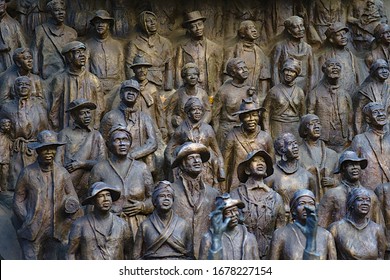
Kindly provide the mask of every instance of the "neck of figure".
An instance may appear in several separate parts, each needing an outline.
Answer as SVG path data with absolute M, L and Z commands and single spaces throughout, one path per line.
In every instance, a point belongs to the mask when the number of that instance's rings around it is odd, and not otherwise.
M 163 210 L 159 208 L 156 208 L 157 212 L 157 214 L 161 220 L 164 224 L 168 224 L 167 223 L 171 217 L 173 211 L 171 209 L 167 210 Z
M 338 85 L 339 79 L 339 77 L 334 78 L 328 77 L 327 76 L 327 80 L 328 84 L 329 84 L 333 86 L 334 86 Z
M 98 39 L 103 40 L 109 37 L 109 32 L 107 32 L 100 34 L 101 33 L 97 33 L 97 35 L 96 35 Z
M 103 210 L 99 209 L 96 207 L 94 207 L 94 212 L 93 212 L 96 219 L 97 220 L 107 220 L 110 216 L 110 210 Z
M 364 225 L 367 221 L 366 214 L 358 213 L 354 212 L 356 213 L 350 213 L 352 214 L 348 215 L 348 218 L 352 221 L 358 226 L 360 226 Z
M 316 147 L 319 145 L 319 136 L 317 139 L 317 137 L 315 138 L 311 137 L 311 138 L 309 137 L 305 139 L 306 142 L 309 146 Z
M 186 85 L 185 83 L 185 88 L 187 95 L 194 95 L 192 96 L 196 95 L 196 85 L 191 85 L 187 83 Z
M 70 63 L 68 66 L 70 71 L 77 74 L 81 74 L 83 72 L 84 68 L 85 67 L 81 66 Z

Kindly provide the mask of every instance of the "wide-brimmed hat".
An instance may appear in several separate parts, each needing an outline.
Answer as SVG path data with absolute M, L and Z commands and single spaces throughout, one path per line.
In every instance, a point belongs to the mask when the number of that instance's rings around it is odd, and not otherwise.
M 179 147 L 176 157 L 172 164 L 172 168 L 179 166 L 182 160 L 187 156 L 193 154 L 200 154 L 202 161 L 203 162 L 207 162 L 210 158 L 210 153 L 208 149 L 205 145 L 199 143 L 187 142 L 186 142 Z
M 88 197 L 82 202 L 82 206 L 83 205 L 93 204 L 93 200 L 96 195 L 100 192 L 104 190 L 106 190 L 110 192 L 111 196 L 113 202 L 118 200 L 120 198 L 121 192 L 115 187 L 109 185 L 103 182 L 94 182 L 90 187 L 88 191 Z
M 121 83 L 121 88 L 120 86 L 121 90 L 123 88 L 129 87 L 135 89 L 139 92 L 140 91 L 140 87 L 139 82 L 133 79 L 129 79 L 131 80 L 126 80 Z
M 312 199 L 315 203 L 315 196 L 313 192 L 307 189 L 300 189 L 296 191 L 295 192 L 292 198 L 291 198 L 289 206 L 290 206 L 290 210 L 291 212 L 299 198 L 304 197 L 308 197 Z
M 354 162 L 358 162 L 360 165 L 361 169 L 365 169 L 367 167 L 368 163 L 367 159 L 358 157 L 358 155 L 353 151 L 346 151 L 342 153 L 339 159 L 338 165 L 334 171 L 334 174 L 337 174 L 341 172 L 341 168 L 343 163 L 349 161 Z
M 97 10 L 95 13 L 94 17 L 90 20 L 90 24 L 94 25 L 94 21 L 97 19 L 101 19 L 103 20 L 110 21 L 110 25 L 111 24 L 114 22 L 114 18 L 110 16 L 109 12 L 105 10 Z
M 206 17 L 202 16 L 200 12 L 201 11 L 190 11 L 192 12 L 185 13 L 183 17 L 183 21 L 182 26 L 184 28 L 186 28 L 187 24 L 198 20 L 202 20 L 205 21 L 206 19 Z
M 96 104 L 84 98 L 78 98 L 69 103 L 67 110 L 64 112 L 70 112 L 77 109 L 87 108 L 93 110 L 94 110 L 97 108 Z
M 237 172 L 238 178 L 240 182 L 245 183 L 247 180 L 249 176 L 245 171 L 246 168 L 251 161 L 253 157 L 258 156 L 259 156 L 263 157 L 266 163 L 266 174 L 265 178 L 273 174 L 273 162 L 271 157 L 266 151 L 262 150 L 256 150 L 251 152 L 247 155 L 247 156 L 245 160 L 240 163 L 237 168 Z
M 265 108 L 261 107 L 250 97 L 249 98 L 243 99 L 242 100 L 239 110 L 240 111 L 237 111 L 232 114 L 233 116 L 238 115 L 249 112 L 256 111 L 265 111 Z
M 245 205 L 241 200 L 237 199 L 232 199 L 229 193 L 225 193 L 220 196 L 216 197 L 216 201 L 215 202 L 216 208 L 223 206 L 223 210 L 227 209 L 231 207 L 236 206 L 240 209 L 242 209 L 246 206 Z
M 81 42 L 77 41 L 73 41 L 68 43 L 62 48 L 61 54 L 65 54 L 71 51 L 79 49 L 84 49 L 85 51 L 86 47 L 85 44 Z
M 325 32 L 326 37 L 329 38 L 330 38 L 332 34 L 336 33 L 342 30 L 345 30 L 346 32 L 350 32 L 349 31 L 348 27 L 344 24 L 340 22 L 334 22 L 329 26 Z
M 33 149 L 37 149 L 48 146 L 59 146 L 67 144 L 64 142 L 58 142 L 57 135 L 58 134 L 54 132 L 49 130 L 42 130 L 37 136 L 37 141 L 35 142 L 28 143 L 28 148 Z
M 146 60 L 144 55 L 140 54 L 137 54 L 134 58 L 133 60 L 133 64 L 129 67 L 131 68 L 138 67 L 136 66 L 141 66 L 152 67 L 153 65 Z

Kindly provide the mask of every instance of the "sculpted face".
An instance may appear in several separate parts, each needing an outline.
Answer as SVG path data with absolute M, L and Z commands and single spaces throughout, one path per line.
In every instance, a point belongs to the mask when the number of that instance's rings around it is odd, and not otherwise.
M 55 146 L 45 146 L 43 147 L 36 150 L 36 151 L 38 155 L 37 160 L 38 158 L 38 162 L 45 165 L 50 165 L 54 162 L 55 154 L 56 156 L 57 147 Z
M 198 38 L 199 38 L 203 37 L 204 33 L 204 23 L 202 19 L 195 21 L 188 24 L 188 29 L 191 35 L 191 37 Z
M 155 33 L 157 30 L 157 18 L 150 14 L 148 14 L 145 19 L 145 23 L 147 31 L 151 33 Z
M 255 155 L 251 160 L 248 166 L 249 173 L 252 175 L 254 175 L 262 177 L 266 176 L 266 172 L 267 168 L 266 162 L 262 156 L 258 155 Z
M 383 33 L 382 32 L 381 37 L 382 41 L 388 44 L 390 44 L 390 31 L 387 31 Z
M 258 38 L 258 32 L 253 22 L 248 22 L 246 25 L 245 29 L 244 38 L 246 38 L 250 40 L 254 40 Z
M 131 142 L 131 141 L 126 133 L 122 131 L 115 131 L 111 136 L 111 145 L 110 150 L 114 155 L 121 156 L 127 156 L 130 150 Z
M 82 48 L 78 49 L 76 49 L 71 51 L 71 54 L 72 60 L 71 60 L 73 65 L 80 68 L 84 66 L 85 66 L 86 61 L 86 57 L 85 52 L 86 50 Z
M 148 68 L 149 67 L 143 66 L 137 66 L 133 68 L 134 73 L 136 78 L 140 81 L 142 82 L 143 81 L 147 78 Z
M 54 5 L 51 11 L 52 18 L 58 23 L 63 23 L 65 20 L 66 11 L 64 6 L 62 5 Z
M 127 105 L 131 105 L 135 103 L 139 94 L 139 92 L 135 89 L 131 87 L 125 87 L 121 89 L 121 98 L 122 102 L 123 102 Z
M 92 112 L 91 114 L 91 109 L 87 108 L 83 108 L 78 110 L 72 114 L 74 118 L 75 123 L 81 126 L 82 127 L 88 127 L 88 126 L 91 122 L 91 118 Z
M 112 206 L 112 200 L 111 193 L 107 190 L 102 190 L 95 196 L 95 199 L 94 208 L 95 206 L 98 210 L 106 212 L 110 210 Z
M 239 221 L 239 211 L 237 206 L 231 206 L 233 207 L 225 208 L 223 212 L 224 218 L 231 218 L 228 225 L 229 228 L 233 228 L 237 226 Z
M 100 35 L 107 34 L 105 33 L 109 32 L 110 24 L 110 22 L 106 20 L 98 18 L 97 18 L 93 21 L 95 28 L 96 32 Z
M 298 144 L 294 136 L 292 135 L 287 135 L 285 139 L 284 140 L 284 152 L 288 160 L 289 159 L 298 159 L 299 157 L 299 149 Z
M 155 207 L 158 209 L 165 211 L 167 211 L 171 209 L 173 204 L 173 197 L 172 193 L 166 190 L 164 190 L 158 195 L 155 201 Z
M 3 119 L 2 121 L 1 119 L 0 126 L 0 130 L 4 133 L 9 133 L 11 129 L 11 121 L 8 119 Z
M 24 53 L 20 55 L 18 59 L 16 61 L 17 66 L 24 70 L 29 71 L 31 71 L 33 68 L 33 58 L 31 53 L 29 52 L 24 52 Z
M 203 107 L 201 106 L 195 105 L 189 110 L 188 115 L 189 119 L 194 122 L 198 122 L 202 119 L 203 115 Z
M 298 18 L 296 19 L 294 19 L 291 25 L 291 26 L 288 27 L 288 33 L 291 34 L 292 37 L 299 39 L 304 37 L 305 33 L 305 29 L 304 24 L 302 19 Z
M 244 130 L 247 131 L 253 132 L 256 131 L 259 121 L 259 112 L 257 111 L 251 111 L 253 112 L 249 112 L 241 114 L 240 119 L 242 123 Z
M 28 79 L 26 79 L 22 78 L 24 79 L 19 79 L 15 81 L 15 87 L 16 95 L 21 99 L 29 98 L 31 93 L 31 81 Z
M 348 181 L 352 182 L 356 182 L 360 179 L 361 171 L 361 167 L 359 163 L 360 162 L 356 162 L 348 161 L 343 163 L 343 177 Z
M 331 62 L 327 62 L 324 69 L 325 71 L 325 75 L 330 78 L 338 78 L 342 75 L 341 74 L 342 67 L 340 63 L 335 61 L 329 61 Z
M 305 207 L 306 206 L 313 208 L 315 208 L 315 202 L 312 198 L 305 196 L 303 196 L 299 198 L 296 204 L 295 210 L 293 210 L 294 212 L 295 219 L 299 221 L 306 221 L 307 215 Z
M 320 137 L 321 133 L 321 129 L 322 127 L 319 119 L 317 118 L 315 118 L 311 120 L 310 121 L 307 125 L 307 137 L 310 139 L 317 139 Z
M 284 69 L 283 72 L 284 81 L 288 83 L 290 83 L 294 81 L 297 77 L 298 76 L 297 72 L 290 69 Z
M 371 113 L 369 117 L 369 121 L 371 125 L 375 127 L 387 125 L 387 119 L 386 112 L 383 106 L 373 106 L 371 109 Z
M 371 205 L 371 199 L 369 196 L 362 194 L 363 195 L 359 195 L 355 200 L 353 206 L 354 212 L 361 215 L 366 215 L 369 213 Z
M 198 175 L 202 172 L 203 168 L 203 165 L 202 160 L 200 154 L 194 153 L 195 154 L 191 154 L 184 158 L 182 162 L 183 171 L 186 173 L 193 175 Z
M 384 81 L 385 80 L 389 77 L 389 68 L 385 66 L 380 66 L 376 71 L 377 76 L 380 80 Z
M 184 77 L 184 83 L 189 85 L 194 86 L 198 83 L 199 75 L 199 74 L 196 68 L 188 68 L 186 71 L 186 75 Z
M 0 0 L 0 15 L 1 15 L 5 14 L 7 5 L 5 0 Z
M 234 76 L 240 80 L 241 81 L 245 81 L 248 77 L 249 76 L 249 72 L 247 67 L 245 63 L 246 62 L 240 61 L 242 62 L 238 62 L 234 69 Z
M 334 33 L 331 37 L 330 42 L 336 45 L 337 46 L 346 46 L 348 43 L 347 31 L 345 30 L 341 30 L 339 31 Z

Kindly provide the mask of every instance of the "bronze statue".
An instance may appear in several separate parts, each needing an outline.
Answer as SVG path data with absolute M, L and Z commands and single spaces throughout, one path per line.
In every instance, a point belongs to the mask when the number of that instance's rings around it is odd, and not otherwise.
M 347 150 L 341 154 L 338 165 L 334 172 L 337 174 L 341 173 L 341 181 L 338 186 L 327 190 L 322 198 L 318 207 L 318 224 L 324 228 L 328 228 L 331 223 L 341 220 L 346 214 L 348 209 L 346 207 L 347 197 L 353 188 L 366 188 L 361 185 L 360 181 L 362 170 L 366 168 L 368 164 L 367 159 L 361 158 L 354 152 Z M 378 199 L 373 191 L 367 189 L 371 198 L 371 209 L 369 215 L 370 219 L 379 224 L 383 224 L 383 216 L 380 210 Z
M 334 22 L 327 28 L 325 33 L 326 37 L 326 40 L 320 49 L 317 55 L 319 57 L 318 62 L 318 68 L 319 78 L 320 78 L 326 75 L 323 71 L 323 65 L 329 59 L 335 59 L 341 64 L 342 70 L 342 74 L 339 78 L 340 87 L 346 91 L 352 98 L 356 89 L 361 83 L 361 71 L 359 67 L 358 59 L 352 51 L 348 47 L 349 42 L 348 40 L 349 28 L 344 23 L 338 22 Z
M 171 137 L 174 131 L 182 122 L 185 119 L 186 115 L 184 108 L 187 101 L 190 97 L 196 97 L 203 102 L 204 109 L 203 122 L 210 123 L 211 119 L 211 106 L 209 98 L 207 92 L 199 86 L 199 81 L 200 69 L 196 64 L 192 63 L 188 63 L 183 66 L 180 74 L 183 80 L 183 85 L 167 99 L 166 115 L 168 128 Z
M 282 79 L 280 83 L 271 88 L 266 97 L 263 104 L 265 111 L 263 114 L 263 122 L 264 130 L 270 134 L 273 139 L 275 139 L 282 133 L 288 132 L 293 134 L 298 140 L 298 129 L 300 117 L 306 113 L 305 92 L 296 83 L 296 78 L 300 75 L 302 67 L 300 61 L 293 58 L 289 58 L 284 63 L 281 69 L 282 75 Z
M 199 86 L 205 90 L 209 96 L 213 96 L 216 94 L 217 90 L 221 84 L 223 57 L 223 52 L 222 47 L 210 40 L 204 35 L 204 21 L 207 19 L 201 15 L 199 11 L 193 11 L 186 13 L 183 17 L 182 27 L 186 29 L 189 36 L 189 39 L 182 44 L 178 46 L 176 53 L 176 63 L 175 67 L 176 79 L 176 88 L 183 84 L 182 83 L 180 72 L 183 66 L 189 62 L 194 63 L 199 67 Z
M 95 103 L 97 107 L 92 122 L 92 127 L 96 129 L 99 128 L 100 120 L 102 117 L 105 110 L 105 105 L 104 96 L 100 81 L 96 76 L 86 69 L 85 65 L 87 60 L 86 55 L 86 47 L 82 42 L 76 41 L 72 41 L 64 46 L 61 52 L 64 55 L 66 63 L 66 68 L 53 77 L 49 84 L 49 88 L 52 102 L 49 114 L 51 125 L 54 130 L 59 130 L 63 129 L 71 124 L 69 115 L 66 112 L 66 108 L 71 101 L 81 97 Z
M 0 73 L 4 71 L 13 64 L 12 56 L 16 48 L 27 47 L 27 45 L 24 33 L 21 24 L 7 13 L 7 3 L 10 0 L 0 0 Z
M 388 64 L 390 61 L 390 27 L 389 25 L 385 23 L 381 23 L 376 26 L 374 30 L 374 35 L 375 39 L 373 42 L 373 46 L 371 50 L 367 53 L 365 58 L 365 62 L 368 68 L 370 68 L 373 63 L 378 59 L 384 59 Z
M 345 218 L 330 225 L 329 230 L 332 234 L 335 241 L 337 252 L 337 258 L 341 260 L 373 260 L 384 259 L 384 256 L 386 248 L 386 240 L 383 226 L 372 221 L 369 216 L 371 204 L 371 195 L 366 188 L 353 188 L 348 194 L 346 204 L 347 212 Z
M 152 199 L 155 209 L 151 215 L 140 225 L 135 241 L 133 259 L 153 260 L 166 259 L 172 260 L 189 259 L 194 259 L 192 231 L 190 224 L 180 217 L 172 208 L 175 202 L 175 191 L 172 187 L 171 183 L 167 181 L 160 181 L 155 187 L 152 195 Z
M 12 154 L 12 158 L 10 162 L 10 167 L 9 186 L 10 190 L 14 190 L 17 179 L 21 170 L 26 166 L 34 162 L 36 158 L 36 154 L 28 146 L 29 142 L 35 141 L 37 134 L 41 131 L 49 128 L 46 104 L 43 100 L 37 99 L 31 95 L 31 80 L 26 76 L 21 76 L 15 79 L 15 87 L 14 85 L 15 98 L 9 102 L 5 103 L 0 110 L 0 118 L 8 118 L 11 122 L 11 134 L 14 141 Z
M 272 238 L 269 258 L 272 260 L 300 260 L 304 259 L 319 260 L 335 260 L 337 257 L 335 242 L 332 235 L 328 231 L 321 227 L 317 227 L 315 210 L 316 204 L 316 200 L 313 193 L 310 190 L 302 189 L 295 192 L 290 201 L 290 206 L 293 222 L 286 225 L 286 226 L 275 231 Z
M 64 24 L 66 13 L 66 7 L 63 0 L 53 0 L 47 3 L 46 8 L 49 12 L 51 16 L 47 22 L 40 25 L 35 28 L 31 45 L 31 49 L 33 53 L 33 72 L 40 75 L 43 79 L 47 79 L 55 73 L 64 69 L 66 64 L 62 51 L 63 47 L 68 43 L 75 40 L 78 36 L 76 30 Z
M 227 49 L 225 53 L 225 59 L 228 59 L 227 64 L 231 58 L 240 58 L 244 61 L 246 66 L 248 69 L 248 76 L 245 83 L 253 87 L 258 91 L 261 105 L 268 90 L 271 76 L 270 69 L 269 60 L 261 48 L 255 42 L 259 35 L 254 22 L 250 20 L 245 20 L 241 22 L 237 31 L 237 35 L 239 39 L 237 43 Z M 227 75 L 232 77 L 226 68 Z
M 66 257 L 69 260 L 119 260 L 130 259 L 133 246 L 133 239 L 128 224 L 122 219 L 110 211 L 113 203 L 119 199 L 121 195 L 120 191 L 116 188 L 103 182 L 95 182 L 90 187 L 87 195 L 81 205 L 93 205 L 93 211 L 84 216 L 79 218 L 73 222 L 69 235 L 69 244 Z
M 375 194 L 377 195 L 380 205 L 380 208 L 382 212 L 384 218 L 385 232 L 387 243 L 385 255 L 384 259 L 389 260 L 390 260 L 390 210 L 389 212 L 390 206 L 390 183 L 385 183 L 377 186 L 375 190 Z
M 43 130 L 38 135 L 36 141 L 29 143 L 28 147 L 36 151 L 38 155 L 36 161 L 23 169 L 16 184 L 13 202 L 13 208 L 15 216 L 15 227 L 17 231 L 19 242 L 23 252 L 23 258 L 28 260 L 47 259 L 64 259 L 66 246 L 68 241 L 68 236 L 72 222 L 76 218 L 81 214 L 79 202 L 71 180 L 70 180 L 68 172 L 54 161 L 56 151 L 58 146 L 65 144 L 57 141 L 57 137 L 54 132 L 47 130 Z
M 243 221 L 249 232 L 255 235 L 258 246 L 258 252 L 260 259 L 267 259 L 272 235 L 275 230 L 285 225 L 285 211 L 282 197 L 276 192 L 270 188 L 264 183 L 263 179 L 273 174 L 273 161 L 270 155 L 265 150 L 255 150 L 247 155 L 247 158 L 238 165 L 237 171 L 238 177 L 241 183 L 238 187 L 231 192 L 231 197 L 241 200 L 245 206 L 241 211 L 243 215 Z
M 211 213 L 211 217 L 212 223 L 209 231 L 203 236 L 200 247 L 199 255 L 199 259 L 203 260 L 207 259 L 216 260 L 257 260 L 259 259 L 257 242 L 255 236 L 247 230 L 245 226 L 240 223 L 240 214 L 239 209 L 243 209 L 245 206 L 241 200 L 237 199 L 232 199 L 228 193 L 226 193 L 221 196 L 217 197 L 215 203 L 217 209 Z
M 272 159 L 274 157 L 274 153 L 272 140 L 269 134 L 263 131 L 259 125 L 260 116 L 260 112 L 264 111 L 264 109 L 260 107 L 250 98 L 242 100 L 239 110 L 232 115 L 238 115 L 242 125 L 232 128 L 227 135 L 222 149 L 227 177 L 224 192 L 230 192 L 234 189 L 237 188 L 240 183 L 237 174 L 237 166 L 246 158 L 249 153 L 255 150 L 261 149 L 266 151 L 270 154 Z
M 239 110 L 242 100 L 250 97 L 254 100 L 256 104 L 260 105 L 258 95 L 256 89 L 246 83 L 249 76 L 249 71 L 243 59 L 239 58 L 230 58 L 226 66 L 226 72 L 231 78 L 224 83 L 218 90 L 214 98 L 212 112 L 212 119 L 213 127 L 217 135 L 217 140 L 221 148 L 228 133 L 235 126 L 239 125 L 240 121 L 237 115 L 233 114 Z
M 11 136 L 11 121 L 6 118 L 2 118 L 0 121 L 0 178 L 0 192 L 4 192 L 8 191 L 9 185 L 9 175 L 11 155 L 13 143 Z
M 13 58 L 14 64 L 11 66 L 4 72 L 0 76 L 0 104 L 4 104 L 5 102 L 11 100 L 15 98 L 14 87 L 14 83 L 16 78 L 20 76 L 28 76 L 31 81 L 31 95 L 35 97 L 43 99 L 46 101 L 48 101 L 47 97 L 43 90 L 43 84 L 41 79 L 39 76 L 32 73 L 33 66 L 33 62 L 32 51 L 27 48 L 17 48 L 13 54 Z
M 15 9 L 17 13 L 16 18 L 20 23 L 25 34 L 32 34 L 37 26 L 45 22 L 47 17 L 46 4 L 49 1 L 45 0 L 16 0 L 16 7 Z
M 371 66 L 369 75 L 357 90 L 354 97 L 353 104 L 355 115 L 354 123 L 355 127 L 356 134 L 362 133 L 367 130 L 367 125 L 364 118 L 363 111 L 363 107 L 370 102 L 375 102 L 382 103 L 385 107 L 386 112 L 388 117 L 390 113 L 390 89 L 388 80 L 390 72 L 389 65 L 386 60 L 378 59 Z
M 121 197 L 114 203 L 111 211 L 123 218 L 129 225 L 133 239 L 135 238 L 138 228 L 142 221 L 146 219 L 147 215 L 153 211 L 153 207 L 151 199 L 153 180 L 149 167 L 143 162 L 130 157 L 132 137 L 129 131 L 124 126 L 118 125 L 114 125 L 107 135 L 106 144 L 110 153 L 107 159 L 99 162 L 92 168 L 88 184 L 91 185 L 96 182 L 103 182 L 112 186 L 117 186 L 121 193 Z
M 177 173 L 176 169 L 172 170 L 171 165 L 173 163 L 175 155 L 174 155 L 176 148 L 177 148 L 186 142 L 200 143 L 209 148 L 210 158 L 205 165 L 203 170 L 206 183 L 218 189 L 222 189 L 220 185 L 224 181 L 226 177 L 224 169 L 224 161 L 219 147 L 216 138 L 213 128 L 208 124 L 203 121 L 204 107 L 201 101 L 196 97 L 190 97 L 187 101 L 184 108 L 187 116 L 181 124 L 177 127 L 168 144 L 164 152 L 165 162 L 167 166 L 167 177 L 172 178 L 177 178 Z
M 195 143 L 187 142 L 179 147 L 175 159 L 172 164 L 172 168 L 179 167 L 181 172 L 179 177 L 173 183 L 172 187 L 175 191 L 175 202 L 173 206 L 173 210 L 190 225 L 193 238 L 193 245 L 195 258 L 198 258 L 200 245 L 202 236 L 208 230 L 210 222 L 207 217 L 214 207 L 215 198 L 219 195 L 218 190 L 211 187 L 205 182 L 202 175 L 203 167 L 203 163 L 208 161 L 210 157 L 210 153 L 207 147 L 200 143 Z
M 94 15 L 94 16 L 90 21 L 90 23 L 94 28 L 93 36 L 85 42 L 86 48 L 89 52 L 88 62 L 90 72 L 97 76 L 100 80 L 106 101 L 109 96 L 110 91 L 117 85 L 119 85 L 125 78 L 124 52 L 122 42 L 111 37 L 110 28 L 114 24 L 114 20 L 106 10 L 97 10 Z
M 311 46 L 304 41 L 305 34 L 304 19 L 295 15 L 286 19 L 284 23 L 285 28 L 284 32 L 287 38 L 277 43 L 272 51 L 271 66 L 271 76 L 272 74 L 271 86 L 277 85 L 283 81 L 283 66 L 287 58 L 293 58 L 301 62 L 301 69 L 296 79 L 297 86 L 303 89 L 305 93 L 310 91 L 315 83 L 316 77 L 316 72 L 314 66 L 314 58 Z
M 343 88 L 340 78 L 344 75 L 344 69 L 340 61 L 334 58 L 328 58 L 322 66 L 322 71 L 324 75 L 323 79 L 318 84 L 309 94 L 307 97 L 307 112 L 318 116 L 323 126 L 320 139 L 324 141 L 327 146 L 339 153 L 349 146 L 354 134 L 353 133 L 353 111 L 351 98 L 347 91 Z
M 290 218 L 290 213 L 291 209 L 289 208 L 291 199 L 296 191 L 302 189 L 307 189 L 313 192 L 317 187 L 315 178 L 313 175 L 300 165 L 299 158 L 299 147 L 296 139 L 294 135 L 290 133 L 283 133 L 274 142 L 275 151 L 281 158 L 274 165 L 274 173 L 270 176 L 266 178 L 265 183 L 274 190 L 280 194 L 283 199 L 286 215 L 286 221 L 288 222 Z
M 96 104 L 83 98 L 79 98 L 69 103 L 66 112 L 68 112 L 73 120 L 73 124 L 60 131 L 58 137 L 59 141 L 65 142 L 66 144 L 58 148 L 56 156 L 56 162 L 65 167 L 65 168 L 69 173 L 80 201 L 84 200 L 88 191 L 88 180 L 91 170 L 98 161 L 106 160 L 107 155 L 106 144 L 100 132 L 90 127 L 90 125 L 93 119 L 92 113 L 96 108 Z
M 173 50 L 172 43 L 166 38 L 158 34 L 157 15 L 150 11 L 143 11 L 138 16 L 138 25 L 139 31 L 135 38 L 132 38 L 126 49 L 126 76 L 129 80 L 134 74 L 130 66 L 133 64 L 134 57 L 138 54 L 142 54 L 153 66 L 149 68 L 147 79 L 163 90 L 169 91 L 173 89 Z
M 144 160 L 151 172 L 154 173 L 156 169 L 155 165 L 154 152 L 157 150 L 158 146 L 155 129 L 152 119 L 146 112 L 142 112 L 137 106 L 137 100 L 140 94 L 140 85 L 135 79 L 122 81 L 120 92 L 121 101 L 118 107 L 106 113 L 101 122 L 100 132 L 105 140 L 108 141 L 109 137 L 109 132 L 113 126 L 119 124 L 127 128 L 130 133 L 132 138 L 131 145 L 131 149 L 128 156 L 136 160 Z
M 368 126 L 367 130 L 364 132 L 355 136 L 351 144 L 350 149 L 356 152 L 359 157 L 367 159 L 368 163 L 367 167 L 362 172 L 360 180 L 362 185 L 374 191 L 377 185 L 388 182 L 390 182 L 390 164 L 386 159 L 390 151 L 390 135 L 387 127 L 388 125 L 388 117 L 383 104 L 374 102 L 369 102 L 363 109 L 364 119 Z
M 318 116 L 311 114 L 302 116 L 299 128 L 300 137 L 303 139 L 303 143 L 299 147 L 299 156 L 300 164 L 315 177 L 317 189 L 313 190 L 318 203 L 328 188 L 332 188 L 338 184 L 338 176 L 332 173 L 337 167 L 339 155 L 333 150 L 328 148 L 321 139 L 322 131 L 323 126 Z

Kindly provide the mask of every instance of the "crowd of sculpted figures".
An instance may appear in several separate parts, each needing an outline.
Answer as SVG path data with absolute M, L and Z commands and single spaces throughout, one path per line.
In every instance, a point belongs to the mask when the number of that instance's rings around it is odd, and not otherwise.
M 390 6 L 385 0 L 247 0 L 186 1 L 54 0 L 0 0 L 0 258 L 5 259 L 88 259 L 109 260 L 132 259 L 293 260 L 360 259 L 390 259 L 390 64 L 390 29 L 387 10 Z

